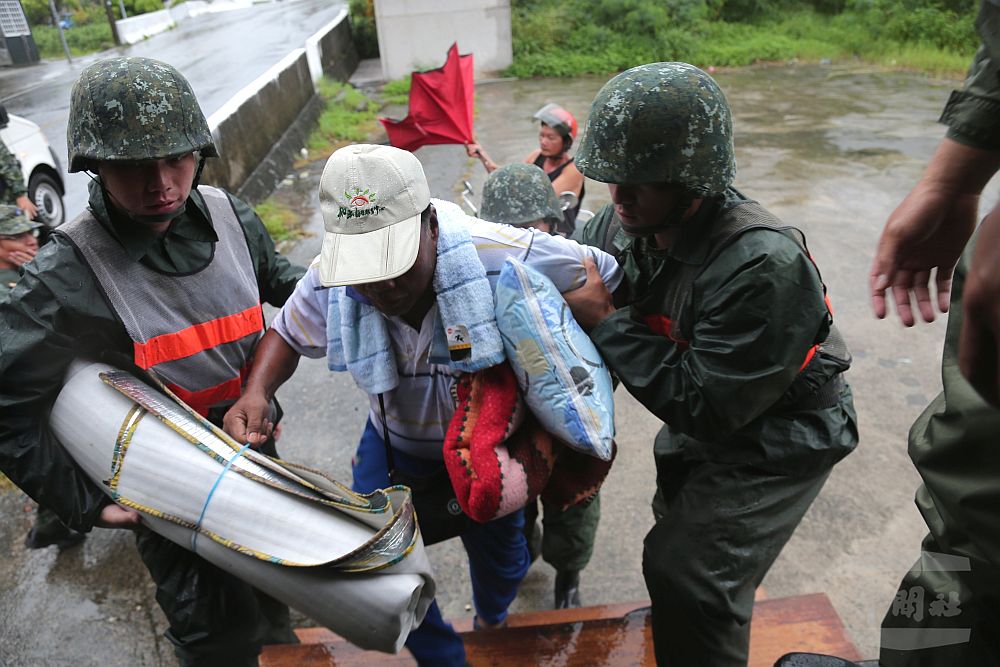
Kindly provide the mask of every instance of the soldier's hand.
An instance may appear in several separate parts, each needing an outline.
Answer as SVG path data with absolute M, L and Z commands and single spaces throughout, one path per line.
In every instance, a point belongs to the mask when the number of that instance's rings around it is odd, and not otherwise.
M 564 293 L 563 296 L 572 311 L 574 318 L 585 331 L 589 332 L 616 310 L 610 292 L 605 284 L 592 256 L 588 254 L 583 262 L 586 270 L 586 280 L 581 287 Z
M 1000 166 L 1000 152 L 974 148 L 946 138 L 939 145 L 919 183 L 889 217 L 878 243 L 870 274 L 871 299 L 876 317 L 885 318 L 887 291 L 904 326 L 912 326 L 916 320 L 913 313 L 914 301 L 922 319 L 928 322 L 935 320 L 935 307 L 943 313 L 948 311 L 953 270 L 975 226 L 980 192 Z
M 22 195 L 16 199 L 16 203 L 17 207 L 23 210 L 30 219 L 36 219 L 38 211 L 37 208 L 27 195 Z
M 954 267 L 973 229 L 978 205 L 978 196 L 940 190 L 921 182 L 904 200 L 890 216 L 878 243 L 870 275 L 872 302 L 875 315 L 881 319 L 887 315 L 886 299 L 889 291 L 901 322 L 906 326 L 912 326 L 916 320 L 913 313 L 914 300 L 924 322 L 935 320 L 935 304 L 941 313 L 948 312 L 951 284 Z M 935 294 L 930 293 L 932 280 Z
M 962 373 L 984 399 L 995 406 L 1000 406 L 1000 205 L 986 217 L 981 225 L 974 252 L 962 292 L 963 316 L 959 347 L 959 365 Z
M 256 450 L 271 436 L 274 426 L 268 418 L 270 414 L 270 402 L 262 392 L 250 390 L 249 386 L 243 395 L 229 409 L 223 419 L 223 428 L 231 436 L 240 443 L 249 443 Z
M 136 511 L 111 503 L 103 508 L 95 524 L 96 527 L 118 529 L 135 529 L 141 525 L 141 515 Z
M 29 248 L 25 250 L 15 250 L 5 254 L 5 259 L 8 261 L 18 267 L 32 260 L 36 253 L 35 249 Z

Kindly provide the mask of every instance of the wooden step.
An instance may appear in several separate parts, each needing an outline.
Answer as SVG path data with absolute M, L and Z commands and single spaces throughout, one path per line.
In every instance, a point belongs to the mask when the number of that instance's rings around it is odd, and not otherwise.
M 455 629 L 463 635 L 470 664 L 497 667 L 521 667 L 525 665 L 572 667 L 654 667 L 655 661 L 650 634 L 648 601 L 562 610 L 552 610 L 510 615 L 506 629 L 474 632 L 470 618 L 454 622 Z M 765 600 L 756 602 L 751 635 L 750 667 L 771 667 L 777 658 L 790 651 L 809 651 L 832 654 L 854 660 L 861 659 L 848 637 L 839 618 L 825 593 Z M 265 647 L 260 660 L 261 667 L 411 667 L 417 664 L 406 651 L 396 656 L 360 650 L 328 630 L 319 627 L 296 630 L 302 644 Z

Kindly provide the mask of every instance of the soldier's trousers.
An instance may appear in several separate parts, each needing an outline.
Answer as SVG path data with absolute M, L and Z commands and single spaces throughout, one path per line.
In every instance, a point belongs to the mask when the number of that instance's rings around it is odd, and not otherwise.
M 156 598 L 170 625 L 165 635 L 172 644 L 182 667 L 255 667 L 258 663 L 257 657 L 264 644 L 297 643 L 290 621 L 288 607 L 237 578 L 227 573 L 190 551 L 145 528 L 140 528 L 136 533 L 136 542 L 140 555 L 156 586 Z M 276 455 L 272 441 L 261 448 L 265 454 Z
M 563 511 L 556 506 L 540 501 L 529 503 L 525 508 L 525 520 L 526 530 L 532 530 L 538 514 L 538 503 L 542 504 L 542 549 L 541 554 L 544 561 L 559 571 L 582 571 L 588 564 L 592 555 L 598 526 L 600 519 L 600 495 L 598 494 L 589 504 L 575 506 Z
M 136 531 L 136 541 L 140 554 L 156 585 L 156 598 L 170 625 L 165 637 L 172 643 L 182 667 L 255 666 L 262 646 L 266 644 L 297 642 L 290 624 L 288 607 L 211 564 L 192 552 L 144 528 Z
M 882 624 L 880 665 L 891 667 L 980 667 L 1000 665 L 1000 411 L 985 403 L 960 373 L 957 359 L 962 316 L 961 294 L 974 241 L 967 248 L 954 276 L 951 306 L 942 362 L 943 391 L 915 422 L 909 433 L 909 454 L 924 482 L 916 494 L 916 503 L 929 529 L 919 560 L 903 580 Z
M 643 571 L 652 604 L 652 627 L 657 665 L 673 667 L 745 667 L 748 658 L 750 625 L 755 591 L 829 476 L 829 466 L 798 475 L 777 473 L 746 464 L 686 460 L 683 453 L 657 454 L 658 490 L 653 505 L 657 521 L 644 540 Z

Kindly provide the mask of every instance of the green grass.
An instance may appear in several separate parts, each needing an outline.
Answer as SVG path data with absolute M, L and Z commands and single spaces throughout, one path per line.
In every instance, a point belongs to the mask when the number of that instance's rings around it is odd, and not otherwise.
M 66 40 L 72 55 L 80 56 L 95 52 L 113 48 L 114 44 L 109 24 L 105 22 L 79 25 L 65 31 Z M 50 26 L 33 26 L 32 31 L 41 59 L 65 59 L 65 52 L 62 45 L 57 28 Z
M 254 207 L 273 240 L 277 242 L 298 238 L 298 230 L 301 224 L 300 216 L 288 206 L 278 201 L 271 197 Z
M 878 15 L 847 12 L 834 16 L 821 15 L 808 8 L 783 12 L 780 18 L 738 23 L 697 19 L 685 26 L 668 20 L 644 29 L 615 24 L 578 22 L 572 30 L 565 26 L 571 19 L 562 3 L 551 0 L 539 0 L 514 25 L 514 63 L 504 73 L 516 77 L 549 76 L 563 77 L 616 72 L 647 62 L 678 60 L 701 66 L 743 66 L 761 62 L 858 60 L 877 65 L 954 76 L 963 74 L 976 47 L 971 18 L 933 13 L 922 15 L 925 23 L 915 23 L 912 15 Z
M 340 146 L 348 143 L 365 141 L 375 129 L 375 117 L 380 104 L 349 84 L 323 78 L 318 85 L 318 93 L 325 103 L 325 107 L 319 118 L 317 126 L 306 141 L 309 154 L 305 161 L 311 161 L 329 155 Z
M 2 473 L 0 473 L 0 492 L 5 492 L 14 489 L 15 485 Z
M 409 93 L 411 85 L 411 75 L 405 77 L 388 82 L 384 85 L 379 93 L 379 97 L 385 105 L 408 105 Z

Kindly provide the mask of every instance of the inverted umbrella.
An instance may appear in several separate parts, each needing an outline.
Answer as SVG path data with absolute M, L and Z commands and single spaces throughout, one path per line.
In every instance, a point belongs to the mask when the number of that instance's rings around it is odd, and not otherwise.
M 472 54 L 459 55 L 457 43 L 453 43 L 448 52 L 445 64 L 438 69 L 412 73 L 409 100 L 409 113 L 406 118 L 400 121 L 384 118 L 379 118 L 387 132 L 391 145 L 411 152 L 422 146 L 436 144 L 464 144 L 473 142 L 473 108 L 474 90 Z

